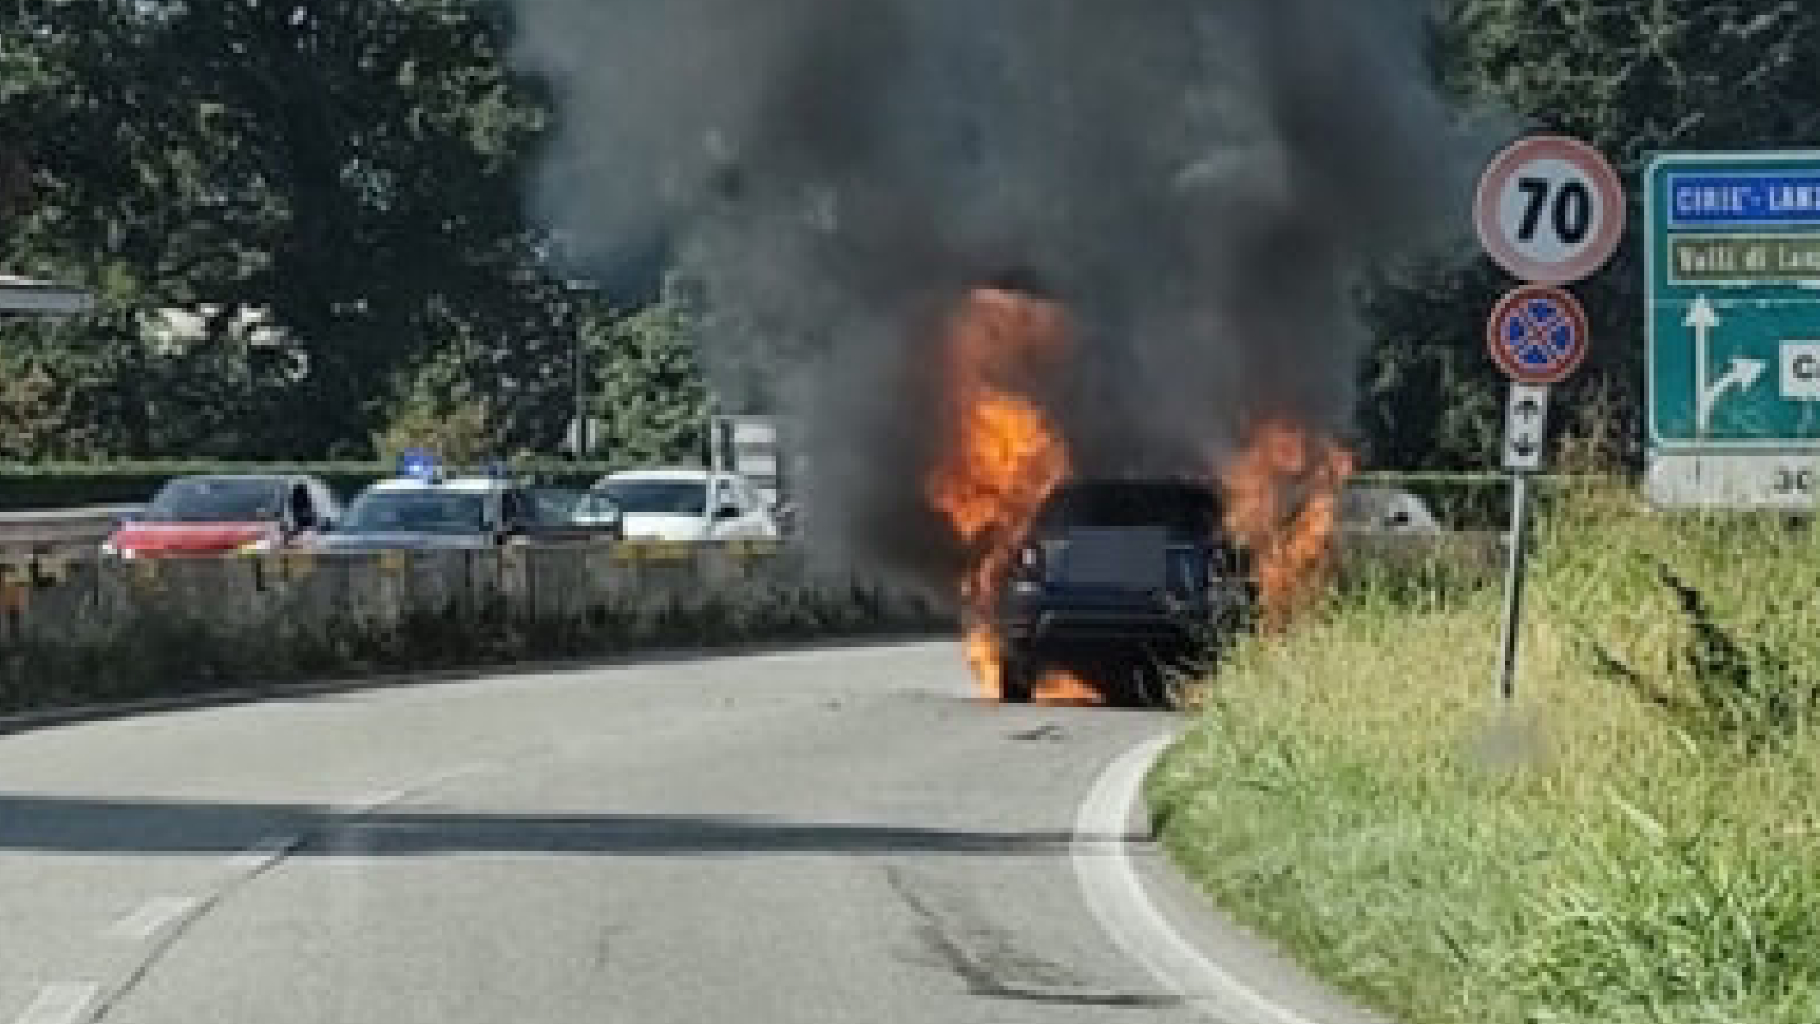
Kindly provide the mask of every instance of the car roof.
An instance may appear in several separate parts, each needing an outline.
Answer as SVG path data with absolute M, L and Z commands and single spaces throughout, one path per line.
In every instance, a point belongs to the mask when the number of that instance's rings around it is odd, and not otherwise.
M 299 478 L 293 476 L 276 474 L 221 474 L 193 474 L 176 477 L 167 482 L 173 483 L 186 482 L 217 482 L 240 481 L 277 484 L 290 482 Z
M 491 478 L 458 478 L 439 482 L 410 479 L 390 479 L 375 483 L 368 489 L 375 492 L 409 492 L 442 491 L 457 493 L 480 494 L 492 493 L 506 489 L 507 482 Z
M 608 475 L 603 482 L 696 482 L 706 483 L 716 479 L 730 479 L 731 474 L 696 468 L 657 468 L 649 469 L 621 471 Z
M 1221 487 L 1212 480 L 1188 475 L 1172 476 L 1144 476 L 1134 475 L 1129 477 L 1103 476 L 1069 479 L 1057 487 L 1055 493 L 1059 495 L 1089 490 L 1140 489 L 1195 491 L 1218 497 L 1221 493 Z

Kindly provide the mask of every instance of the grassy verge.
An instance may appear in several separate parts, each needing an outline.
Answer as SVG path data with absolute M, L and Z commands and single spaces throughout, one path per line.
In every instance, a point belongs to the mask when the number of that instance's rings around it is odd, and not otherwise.
M 175 610 L 138 619 L 123 627 L 60 641 L 17 641 L 0 646 L 0 714 L 61 706 L 182 695 L 246 685 L 400 672 L 510 665 L 517 662 L 603 656 L 659 648 L 716 648 L 756 642 L 771 643 L 931 631 L 952 626 L 937 610 L 917 600 L 857 585 L 849 591 L 786 587 L 702 598 L 655 607 L 599 605 L 580 615 L 529 618 L 512 614 L 502 601 L 416 613 L 384 625 L 343 617 L 306 630 L 281 620 L 250 630 L 225 630 Z
M 1820 745 L 1811 720 L 1820 672 L 1820 619 L 1815 600 L 1820 533 L 1775 522 L 1655 515 L 1615 489 L 1586 488 L 1559 501 L 1540 533 L 1524 646 L 1520 710 L 1506 715 L 1494 701 L 1499 594 L 1405 579 L 1365 582 L 1293 637 L 1250 643 L 1209 686 L 1199 723 L 1152 774 L 1149 796 L 1166 845 L 1215 899 L 1363 1002 L 1409 1024 L 1627 1024 L 1807 1024 L 1820 1019 Z

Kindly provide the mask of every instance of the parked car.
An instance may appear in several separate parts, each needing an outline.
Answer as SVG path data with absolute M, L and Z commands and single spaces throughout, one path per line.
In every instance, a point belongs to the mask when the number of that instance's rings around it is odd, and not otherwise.
M 1036 684 L 1050 668 L 1086 668 L 1094 678 L 1125 689 L 1106 695 L 1118 703 L 1153 703 L 1160 699 L 1161 667 L 1219 643 L 1250 624 L 1258 596 L 1248 557 L 1226 534 L 1218 489 L 1199 481 L 1141 478 L 1076 481 L 1057 489 L 1041 510 L 996 608 L 994 626 L 1001 643 L 1003 700 L 1028 702 Z
M 125 558 L 262 552 L 309 545 L 336 522 L 342 511 L 331 489 L 316 477 L 292 475 L 202 475 L 175 479 L 164 485 L 147 506 L 122 521 L 100 546 L 104 556 Z
M 613 500 L 623 516 L 623 531 L 625 538 L 696 542 L 744 539 L 777 539 L 781 534 L 771 510 L 748 480 L 735 474 L 698 469 L 654 469 L 615 473 L 599 481 L 593 490 Z
M 320 546 L 327 551 L 359 551 L 429 549 L 486 549 L 508 544 L 570 543 L 620 539 L 622 525 L 619 510 L 609 497 L 580 489 L 537 486 L 502 475 L 469 475 L 446 478 L 433 469 L 428 473 L 381 481 L 368 487 L 349 507 L 341 527 L 323 537 Z
M 619 507 L 608 494 L 592 490 L 541 486 L 528 488 L 530 515 L 520 539 L 528 543 L 548 544 L 561 543 L 588 543 L 623 539 L 623 516 Z
M 340 526 L 322 539 L 322 547 L 329 551 L 363 551 L 421 549 L 490 549 L 521 533 L 528 514 L 521 489 L 503 478 L 474 476 L 449 479 L 400 478 L 381 481 L 369 486 L 351 503 Z

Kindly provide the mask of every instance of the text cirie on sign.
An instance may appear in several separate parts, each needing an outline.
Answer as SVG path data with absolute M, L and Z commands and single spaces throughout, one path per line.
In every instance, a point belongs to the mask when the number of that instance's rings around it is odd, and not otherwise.
M 1563 285 L 1582 280 L 1599 271 L 1610 259 L 1622 239 L 1627 213 L 1623 186 L 1614 168 L 1595 148 L 1577 140 L 1559 136 L 1539 136 L 1521 140 L 1498 155 L 1480 178 L 1474 216 L 1481 242 L 1492 259 L 1517 278 L 1537 284 Z

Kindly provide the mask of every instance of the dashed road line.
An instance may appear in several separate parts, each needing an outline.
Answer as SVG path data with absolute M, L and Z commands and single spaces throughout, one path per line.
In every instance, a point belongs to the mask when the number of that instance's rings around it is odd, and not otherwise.
M 264 871 L 298 846 L 303 839 L 299 836 L 274 835 L 265 837 L 240 852 L 226 856 L 222 862 L 228 869 L 238 876 L 250 876 Z
M 17 1019 L 14 1024 L 75 1024 L 87 1020 L 101 990 L 98 984 L 91 982 L 67 982 L 45 985 Z
M 145 941 L 194 913 L 205 904 L 200 898 L 188 896 L 159 896 L 148 900 L 132 913 L 108 926 L 105 933 L 109 938 L 137 941 Z

